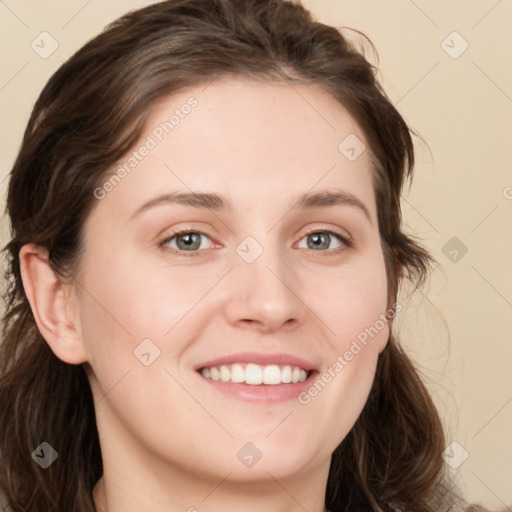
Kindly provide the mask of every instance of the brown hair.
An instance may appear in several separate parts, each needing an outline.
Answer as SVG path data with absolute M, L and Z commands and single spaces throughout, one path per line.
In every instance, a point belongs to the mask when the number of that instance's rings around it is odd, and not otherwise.
M 22 283 L 19 252 L 24 244 L 31 242 L 47 248 L 55 273 L 72 277 L 80 256 L 82 228 L 95 201 L 93 193 L 141 133 L 149 108 L 155 100 L 193 85 L 209 82 L 219 75 L 239 74 L 259 79 L 319 85 L 344 105 L 364 131 L 373 155 L 374 179 L 380 233 L 386 264 L 390 305 L 395 301 L 400 280 L 404 277 L 419 285 L 425 280 L 432 259 L 426 250 L 401 230 L 400 194 L 406 180 L 412 177 L 414 154 L 409 128 L 376 81 L 375 67 L 334 28 L 317 22 L 299 3 L 282 0 L 168 0 L 131 13 L 111 24 L 62 65 L 46 84 L 35 105 L 10 177 L 7 206 L 12 226 L 12 238 L 6 247 L 10 263 L 0 359 L 0 488 L 13 512 L 95 511 L 91 490 L 102 474 L 102 462 L 93 400 L 84 365 L 68 365 L 55 356 L 37 329 Z M 333 454 L 326 495 L 326 507 L 332 511 L 448 510 L 459 501 L 446 479 L 441 454 L 445 446 L 441 422 L 431 399 L 414 366 L 392 335 L 378 362 L 374 384 L 368 402 L 353 428 Z M 32 460 L 31 453 L 44 440 L 57 449 L 60 461 L 43 470 Z

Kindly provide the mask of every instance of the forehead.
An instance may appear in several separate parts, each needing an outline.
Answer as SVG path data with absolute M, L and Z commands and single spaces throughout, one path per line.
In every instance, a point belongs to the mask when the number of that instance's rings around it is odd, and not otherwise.
M 102 202 L 111 204 L 116 211 L 125 210 L 158 193 L 180 191 L 216 192 L 224 195 L 235 208 L 266 208 L 308 192 L 332 187 L 341 188 L 365 202 L 370 211 L 373 207 L 373 189 L 371 175 L 370 152 L 363 133 L 355 121 L 340 103 L 318 86 L 256 81 L 245 77 L 221 77 L 210 83 L 188 88 L 176 94 L 162 98 L 153 104 L 142 134 L 134 148 L 111 169 L 114 175 L 124 167 L 123 177 Z

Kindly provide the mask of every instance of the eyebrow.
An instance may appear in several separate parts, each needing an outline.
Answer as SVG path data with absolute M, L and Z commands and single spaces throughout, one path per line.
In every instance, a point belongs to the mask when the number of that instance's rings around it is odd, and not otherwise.
M 218 211 L 227 211 L 232 212 L 234 208 L 232 203 L 222 195 L 215 193 L 191 192 L 175 192 L 160 195 L 146 202 L 136 209 L 130 218 L 134 218 L 143 212 L 158 206 L 178 204 L 209 210 Z M 290 209 L 311 209 L 342 205 L 355 207 L 363 213 L 372 225 L 372 220 L 368 209 L 360 199 L 353 195 L 343 191 L 327 189 L 314 193 L 307 193 L 299 195 L 295 200 Z

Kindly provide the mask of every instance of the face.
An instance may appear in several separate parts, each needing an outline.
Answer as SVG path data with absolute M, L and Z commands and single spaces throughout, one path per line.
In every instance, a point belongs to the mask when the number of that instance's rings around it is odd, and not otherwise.
M 133 150 L 111 171 L 117 175 L 97 190 L 94 208 L 85 226 L 84 244 L 77 289 L 81 335 L 86 351 L 102 447 L 129 464 L 221 479 L 231 472 L 230 480 L 249 481 L 328 469 L 331 453 L 352 427 L 363 407 L 371 386 L 378 356 L 389 336 L 389 325 L 385 322 L 387 283 L 377 221 L 369 148 L 360 129 L 342 106 L 317 87 L 258 82 L 243 78 L 223 78 L 162 100 L 153 106 L 145 131 Z

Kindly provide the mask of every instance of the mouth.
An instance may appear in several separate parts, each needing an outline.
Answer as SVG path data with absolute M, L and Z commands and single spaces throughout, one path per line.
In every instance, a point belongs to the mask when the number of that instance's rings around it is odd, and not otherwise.
M 274 403 L 297 399 L 298 395 L 310 386 L 315 377 L 319 372 L 313 365 L 302 359 L 288 354 L 264 354 L 252 352 L 240 353 L 205 362 L 195 367 L 196 373 L 203 382 L 213 390 L 243 401 L 255 402 Z
M 305 382 L 310 376 L 313 370 L 307 370 L 298 366 L 270 364 L 271 365 L 261 365 L 250 363 L 245 364 L 241 363 L 234 363 L 234 364 L 205 367 L 199 368 L 199 373 L 206 379 L 210 379 L 214 381 L 228 382 L 253 386 L 275 386 L 285 384 L 293 384 Z

